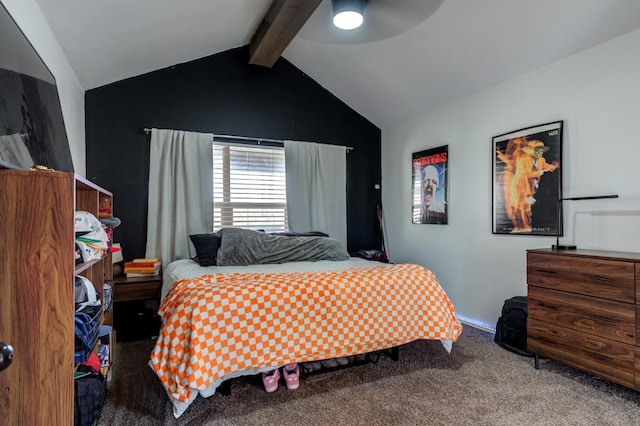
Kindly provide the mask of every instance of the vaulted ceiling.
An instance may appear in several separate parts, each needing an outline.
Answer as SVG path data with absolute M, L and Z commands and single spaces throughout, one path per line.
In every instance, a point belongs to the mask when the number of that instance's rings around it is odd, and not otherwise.
M 366 37 L 329 34 L 333 29 L 325 22 L 331 11 L 331 0 L 308 0 L 274 0 L 274 6 L 282 9 L 275 15 L 269 15 L 272 0 L 120 0 L 98 1 L 76 0 L 37 0 L 84 88 L 89 89 L 155 70 L 248 44 L 263 32 L 260 49 L 270 49 L 269 55 L 281 55 L 380 128 L 389 126 L 414 115 L 442 105 L 608 40 L 640 27 L 640 0 L 368 0 L 367 8 L 371 13 Z M 420 13 L 412 12 L 412 8 L 424 8 Z M 280 20 L 280 27 L 274 23 L 273 16 Z

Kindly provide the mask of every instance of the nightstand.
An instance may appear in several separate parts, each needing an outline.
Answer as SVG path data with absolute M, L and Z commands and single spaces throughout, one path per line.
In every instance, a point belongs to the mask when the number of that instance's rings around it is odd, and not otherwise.
M 136 277 L 127 277 L 123 276 L 115 278 L 114 283 L 115 284 L 113 298 L 115 310 L 114 320 L 118 326 L 122 328 L 122 332 L 118 331 L 117 337 L 118 341 L 127 341 L 153 339 L 157 337 L 161 322 L 157 312 L 160 300 L 162 284 L 162 276 Z
M 162 282 L 161 276 L 137 277 L 129 277 L 123 276 L 115 278 L 114 283 L 115 284 L 114 289 L 113 301 L 116 302 L 151 299 L 160 299 L 161 294 Z

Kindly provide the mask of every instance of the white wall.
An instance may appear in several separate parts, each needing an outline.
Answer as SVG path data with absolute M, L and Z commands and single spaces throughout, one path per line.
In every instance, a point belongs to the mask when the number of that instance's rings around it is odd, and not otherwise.
M 567 197 L 618 193 L 620 198 L 616 200 L 575 201 L 565 203 L 565 238 L 560 242 L 575 243 L 578 247 L 626 251 L 640 251 L 640 133 L 637 128 L 640 121 L 640 29 L 613 40 L 422 115 L 417 116 L 383 132 L 382 153 L 382 192 L 387 244 L 392 262 L 414 262 L 432 269 L 463 319 L 494 327 L 504 300 L 515 295 L 526 295 L 525 249 L 549 247 L 556 241 L 554 237 L 502 235 L 492 235 L 492 137 L 509 131 L 553 121 L 564 120 L 563 195 Z M 411 153 L 443 145 L 449 145 L 449 225 L 411 225 Z
M 84 90 L 81 86 L 77 77 L 48 24 L 39 6 L 35 0 L 0 0 L 20 27 L 33 46 L 55 77 L 58 90 L 75 172 L 81 175 L 86 176 L 85 122 L 84 107 Z

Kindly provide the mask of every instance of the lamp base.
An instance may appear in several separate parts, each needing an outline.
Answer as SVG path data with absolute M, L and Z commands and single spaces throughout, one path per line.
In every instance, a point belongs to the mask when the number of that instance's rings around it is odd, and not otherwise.
M 574 245 L 562 245 L 558 244 L 558 245 L 555 244 L 551 246 L 553 250 L 576 250 L 578 246 Z

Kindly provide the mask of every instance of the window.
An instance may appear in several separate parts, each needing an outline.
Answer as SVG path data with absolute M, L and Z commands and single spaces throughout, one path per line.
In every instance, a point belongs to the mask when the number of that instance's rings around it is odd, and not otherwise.
M 224 227 L 240 227 L 271 232 L 287 230 L 285 164 L 284 148 L 278 147 L 225 145 L 226 144 L 213 143 L 213 155 L 214 231 Z
M 416 173 L 414 170 L 413 177 L 413 182 L 412 186 L 413 190 L 412 199 L 412 223 L 417 224 L 421 223 L 421 213 L 422 199 L 422 195 L 421 191 L 422 185 L 421 175 L 419 171 Z

